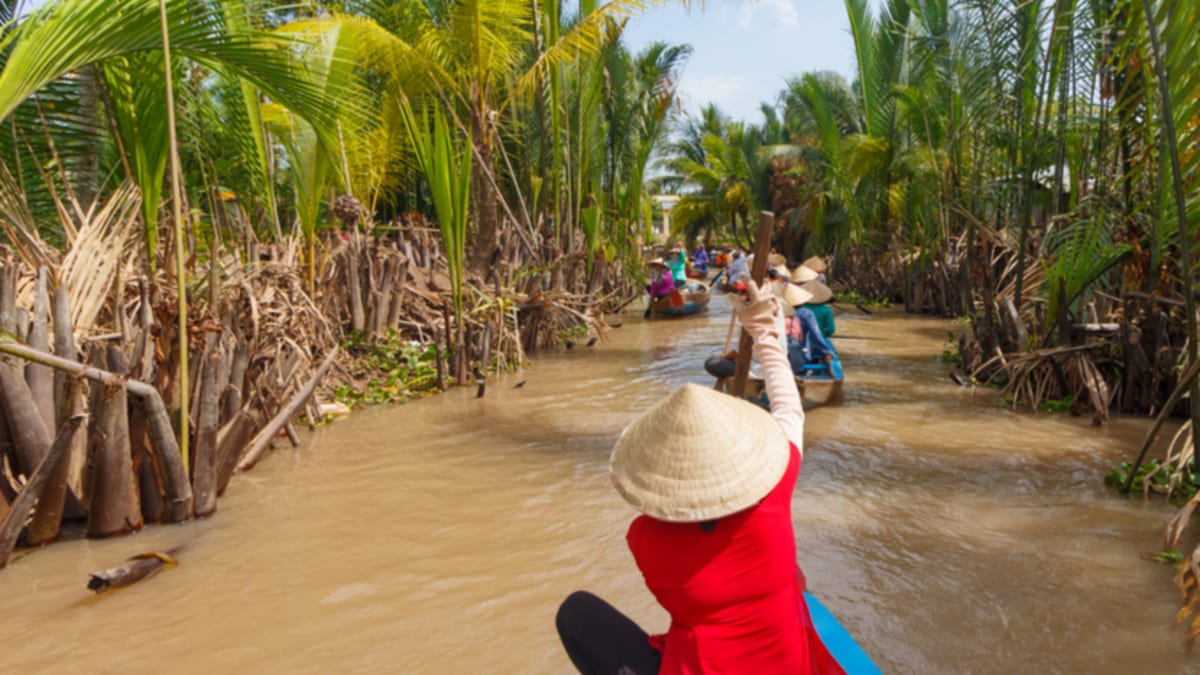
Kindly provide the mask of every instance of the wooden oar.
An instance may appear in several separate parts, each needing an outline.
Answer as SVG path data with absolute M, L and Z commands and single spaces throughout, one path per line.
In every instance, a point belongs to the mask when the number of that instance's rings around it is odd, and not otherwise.
M 767 269 L 771 235 L 774 227 L 774 213 L 767 211 L 760 212 L 759 226 L 755 243 L 754 262 L 751 272 L 751 277 L 755 283 L 761 285 Z M 740 340 L 736 364 L 734 380 L 732 385 L 731 394 L 739 398 L 743 398 L 749 373 L 751 356 L 752 338 L 743 326 Z

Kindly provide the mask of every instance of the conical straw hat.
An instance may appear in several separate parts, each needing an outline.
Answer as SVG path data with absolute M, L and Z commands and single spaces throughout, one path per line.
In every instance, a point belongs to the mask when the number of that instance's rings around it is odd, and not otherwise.
M 811 281 L 802 285 L 801 288 L 811 294 L 812 298 L 809 302 L 813 304 L 822 304 L 827 302 L 832 299 L 834 295 L 831 289 L 827 286 L 819 281 Z
M 771 267 L 781 266 L 785 266 L 787 262 L 786 257 L 781 254 L 775 253 L 771 253 L 768 258 L 768 262 Z
M 661 257 L 657 257 L 647 261 L 646 264 L 648 266 L 660 266 L 665 267 L 666 265 L 665 261 Z
M 802 265 L 809 268 L 818 273 L 822 273 L 827 271 L 827 266 L 824 260 L 818 256 L 813 256 L 803 262 Z
M 807 304 L 813 301 L 814 296 L 810 291 L 803 287 L 792 283 L 788 283 L 783 294 L 783 299 L 787 306 L 791 307 L 795 307 Z
M 726 516 L 753 506 L 770 492 L 785 473 L 789 458 L 789 443 L 781 427 L 765 410 L 731 396 L 689 383 L 648 409 L 624 429 L 613 450 L 610 467 L 617 491 L 636 509 L 653 518 L 673 522 L 701 522 Z
M 811 268 L 804 265 L 800 265 L 791 272 L 790 278 L 792 282 L 799 284 L 817 280 L 819 276 L 817 272 Z

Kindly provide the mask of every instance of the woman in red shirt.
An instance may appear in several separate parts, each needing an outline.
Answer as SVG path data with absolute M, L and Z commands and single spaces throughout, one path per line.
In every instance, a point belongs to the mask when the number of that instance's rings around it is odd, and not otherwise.
M 616 488 L 642 514 L 630 526 L 626 539 L 651 592 L 672 617 L 667 633 L 651 636 L 598 597 L 582 591 L 568 596 L 555 618 L 561 639 L 575 667 L 584 674 L 795 674 L 843 672 L 818 638 L 802 595 L 806 584 L 798 565 L 790 512 L 791 496 L 802 458 L 804 414 L 782 341 L 784 331 L 779 302 L 750 282 L 747 301 L 734 300 L 735 310 L 754 342 L 754 353 L 761 365 L 772 412 L 703 387 L 688 384 L 642 414 L 624 430 L 613 451 L 611 468 Z

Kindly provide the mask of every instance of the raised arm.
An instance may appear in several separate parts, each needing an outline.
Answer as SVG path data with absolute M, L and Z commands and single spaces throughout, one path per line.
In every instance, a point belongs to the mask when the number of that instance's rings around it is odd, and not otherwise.
M 805 416 L 799 394 L 787 356 L 782 310 L 779 302 L 770 291 L 759 287 L 753 281 L 748 281 L 747 300 L 735 296 L 732 301 L 741 323 L 753 339 L 753 354 L 759 360 L 772 415 L 779 423 L 792 443 L 803 453 L 803 433 Z

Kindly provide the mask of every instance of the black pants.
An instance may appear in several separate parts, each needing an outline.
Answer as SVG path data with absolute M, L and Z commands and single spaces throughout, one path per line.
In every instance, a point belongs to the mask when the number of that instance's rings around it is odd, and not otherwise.
M 556 616 L 556 625 L 561 640 L 576 669 L 584 675 L 650 675 L 658 673 L 662 655 L 647 642 L 648 634 L 629 618 L 595 595 L 584 591 L 578 591 L 571 594 L 561 605 Z

